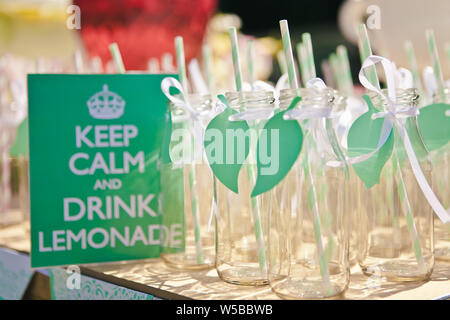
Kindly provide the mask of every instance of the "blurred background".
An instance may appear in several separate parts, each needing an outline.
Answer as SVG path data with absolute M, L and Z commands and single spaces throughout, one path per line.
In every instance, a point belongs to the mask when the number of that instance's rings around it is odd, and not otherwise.
M 311 33 L 318 76 L 324 76 L 321 66 L 336 49 L 339 44 L 347 47 L 353 79 L 357 84 L 357 74 L 361 65 L 358 51 L 357 28 L 359 24 L 366 23 L 374 53 L 385 56 L 396 62 L 397 66 L 408 67 L 407 55 L 404 46 L 404 40 L 412 40 L 420 70 L 431 63 L 425 40 L 425 28 L 433 28 L 436 34 L 443 72 L 446 80 L 450 73 L 450 51 L 448 31 L 450 27 L 450 0 L 435 0 L 431 2 L 420 0 L 275 0 L 245 1 L 237 0 L 0 0 L 0 77 L 0 89 L 6 86 L 5 81 L 17 80 L 26 85 L 25 77 L 28 72 L 51 73 L 55 72 L 116 73 L 108 46 L 113 42 L 117 42 L 123 57 L 125 67 L 128 71 L 161 72 L 176 72 L 174 53 L 174 36 L 181 35 L 184 39 L 187 64 L 192 58 L 202 59 L 202 46 L 206 44 L 211 48 L 215 80 L 219 88 L 225 89 L 232 86 L 230 77 L 231 63 L 230 43 L 227 30 L 229 26 L 236 26 L 240 31 L 239 37 L 241 54 L 244 66 L 246 62 L 247 39 L 255 39 L 256 77 L 260 80 L 277 81 L 282 73 L 283 57 L 278 54 L 283 47 L 280 40 L 279 19 L 288 19 L 294 49 L 304 31 Z

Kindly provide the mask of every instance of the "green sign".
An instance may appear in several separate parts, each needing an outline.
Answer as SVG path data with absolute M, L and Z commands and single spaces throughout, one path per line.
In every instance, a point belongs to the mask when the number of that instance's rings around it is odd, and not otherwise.
M 160 180 L 157 164 L 162 142 L 167 101 L 160 88 L 161 81 L 167 75 L 41 75 L 28 76 L 29 104 L 30 184 L 31 202 L 31 266 L 36 267 L 91 263 L 159 257 L 160 234 L 165 231 L 160 225 L 160 216 L 158 212 L 158 199 L 160 188 Z

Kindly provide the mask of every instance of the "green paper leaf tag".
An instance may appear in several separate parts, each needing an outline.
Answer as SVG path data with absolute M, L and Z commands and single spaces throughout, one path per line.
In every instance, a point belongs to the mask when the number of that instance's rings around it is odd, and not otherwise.
M 17 132 L 15 141 L 10 150 L 10 156 L 15 157 L 24 156 L 28 156 L 29 151 L 28 138 L 28 118 L 25 118 L 19 125 L 17 129 Z
M 450 116 L 445 114 L 450 111 L 450 104 L 438 103 L 426 106 L 420 109 L 420 113 L 418 116 L 418 123 L 422 137 L 427 148 L 430 151 L 436 150 L 447 144 L 450 140 Z
M 284 120 L 283 116 L 285 112 L 293 108 L 302 98 L 296 96 L 287 110 L 275 114 L 265 125 L 259 137 L 257 147 L 257 180 L 251 196 L 256 196 L 265 192 L 271 189 L 279 183 L 287 174 L 297 159 L 302 147 L 303 137 L 303 132 L 297 120 Z
M 377 148 L 384 120 L 383 118 L 375 119 L 371 118 L 373 113 L 377 112 L 368 96 L 364 95 L 363 97 L 369 107 L 369 111 L 357 118 L 350 128 L 347 140 L 349 155 L 351 157 L 359 156 L 370 153 Z M 374 154 L 368 159 L 359 163 L 353 164 L 353 167 L 360 178 L 368 189 L 379 182 L 381 172 L 385 164 L 391 156 L 393 149 L 394 140 L 393 137 L 393 130 L 391 130 L 389 137 L 383 146 Z
M 206 129 L 204 137 L 204 145 L 206 154 L 211 170 L 218 180 L 233 192 L 238 193 L 238 178 L 240 170 L 249 153 L 250 145 L 250 132 L 249 127 L 246 121 L 230 121 L 228 117 L 239 112 L 229 107 L 228 103 L 222 94 L 217 97 L 226 105 L 226 109 L 211 120 Z

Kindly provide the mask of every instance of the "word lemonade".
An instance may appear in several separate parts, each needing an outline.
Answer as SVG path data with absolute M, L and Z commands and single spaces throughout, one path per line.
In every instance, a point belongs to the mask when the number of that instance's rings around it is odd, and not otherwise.
M 124 151 L 110 151 L 106 157 L 99 151 L 92 156 L 87 152 L 82 153 L 83 149 L 126 148 L 131 146 L 139 133 L 138 128 L 134 125 L 125 125 L 112 124 L 108 125 L 99 125 L 75 126 L 75 146 L 78 151 L 69 158 L 68 167 L 73 175 L 82 176 L 124 175 L 137 170 L 141 175 L 146 171 L 144 151 L 140 150 L 136 152 Z M 103 228 L 97 227 L 90 230 L 83 228 L 77 232 L 70 230 L 53 230 L 51 236 L 39 231 L 39 252 L 46 252 L 71 250 L 75 246 L 82 249 L 90 248 L 99 249 L 108 246 L 113 248 L 120 243 L 125 247 L 133 246 L 138 242 L 147 245 L 159 245 L 160 228 L 159 224 L 151 224 L 144 228 L 140 225 Z M 65 222 L 73 222 L 85 219 L 89 221 L 120 219 L 124 216 L 134 219 L 142 219 L 146 215 L 157 217 L 157 213 L 149 205 L 155 197 L 155 194 L 127 194 L 127 200 L 117 195 L 107 195 L 102 198 L 95 196 L 89 196 L 85 199 L 74 197 L 63 197 L 63 214 Z M 106 84 L 102 91 L 93 96 L 87 103 L 92 117 L 98 119 L 115 119 L 120 118 L 124 111 L 125 103 L 120 96 L 108 91 Z M 118 178 L 112 179 L 96 179 L 92 190 L 120 190 L 122 186 L 122 180 Z

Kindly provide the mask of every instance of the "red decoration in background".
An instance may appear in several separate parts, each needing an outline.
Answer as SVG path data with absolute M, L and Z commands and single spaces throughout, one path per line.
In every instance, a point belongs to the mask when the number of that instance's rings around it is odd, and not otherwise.
M 73 2 L 81 8 L 81 36 L 84 44 L 90 56 L 99 56 L 104 63 L 112 59 L 108 47 L 110 43 L 117 42 L 122 53 L 125 66 L 127 70 L 146 70 L 148 59 L 152 57 L 160 58 L 165 52 L 175 53 L 174 46 L 174 38 L 179 35 L 183 36 L 186 56 L 187 61 L 197 56 L 201 48 L 203 38 L 208 20 L 215 9 L 217 0 L 76 0 Z

